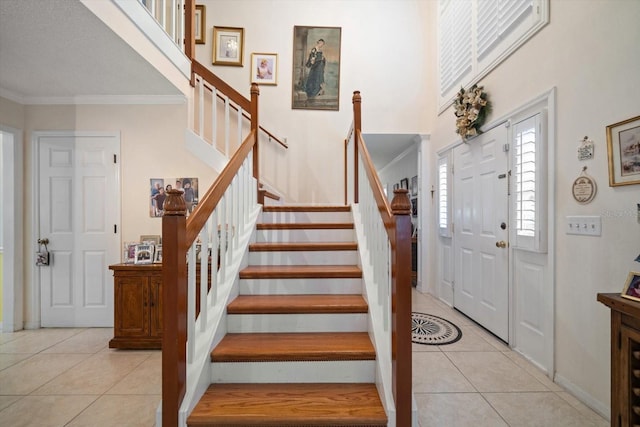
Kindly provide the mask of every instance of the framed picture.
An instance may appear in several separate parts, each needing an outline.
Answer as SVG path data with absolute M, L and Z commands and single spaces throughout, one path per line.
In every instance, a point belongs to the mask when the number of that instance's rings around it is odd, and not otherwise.
M 213 31 L 213 65 L 243 66 L 244 29 L 232 27 L 220 27 L 214 26 Z
M 150 200 L 149 209 L 150 217 L 162 217 L 164 213 L 164 202 L 167 196 L 167 191 L 171 189 L 182 190 L 187 207 L 187 215 L 189 215 L 197 205 L 199 200 L 198 183 L 198 178 L 187 177 L 185 178 L 150 178 Z
M 134 264 L 149 264 L 153 262 L 154 250 L 154 245 L 146 244 L 139 244 L 135 246 L 135 257 Z
M 195 18 L 194 22 L 195 28 L 194 30 L 195 34 L 195 44 L 205 44 L 206 38 L 205 39 L 206 17 L 206 9 L 205 5 L 195 5 Z
M 400 188 L 400 183 L 396 183 L 393 185 L 393 189 L 394 191 Z
M 418 178 L 419 177 L 415 176 L 411 178 L 410 188 L 410 192 L 411 196 L 417 196 L 418 192 Z
M 341 35 L 341 27 L 322 27 L 294 26 L 293 51 L 292 96 L 292 109 L 329 110 L 339 111 L 340 67 Z
M 159 235 L 141 235 L 140 238 L 140 242 L 149 244 L 158 245 L 161 243 L 161 236 Z
M 624 121 L 613 124 L 606 127 L 607 135 L 607 145 L 609 172 L 609 186 L 616 186 L 636 184 L 640 184 L 640 116 L 638 116 Z
M 156 245 L 155 248 L 154 254 L 153 263 L 162 263 L 162 245 Z
M 277 54 L 271 53 L 251 53 L 251 83 L 256 83 L 262 85 L 277 85 Z
M 409 190 L 409 183 L 408 178 L 402 178 L 400 182 L 400 188 Z
M 134 263 L 135 261 L 135 250 L 137 243 L 135 242 L 125 242 L 124 244 L 123 257 L 123 262 L 126 263 Z
M 624 287 L 621 294 L 622 297 L 638 301 L 640 301 L 640 272 L 630 272 L 628 276 Z
M 412 198 L 411 201 L 411 207 L 412 217 L 417 217 L 418 213 L 418 199 L 416 198 Z

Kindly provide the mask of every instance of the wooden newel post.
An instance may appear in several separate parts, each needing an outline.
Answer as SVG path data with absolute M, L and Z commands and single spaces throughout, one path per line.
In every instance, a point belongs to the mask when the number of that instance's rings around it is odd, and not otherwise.
M 164 427 L 178 427 L 178 413 L 185 393 L 186 371 L 187 305 L 186 227 L 186 203 L 181 190 L 167 190 L 167 197 L 164 203 L 164 213 L 162 223 L 163 253 L 162 278 L 163 329 L 162 350 L 162 423 Z
M 411 206 L 407 189 L 396 189 L 394 193 L 394 197 L 391 203 L 391 209 L 394 215 L 395 229 L 395 242 L 392 276 L 392 351 L 393 391 L 396 407 L 397 427 L 411 426 L 412 388 L 411 306 L 411 236 L 412 232 L 411 217 Z
M 251 94 L 251 129 L 254 133 L 255 143 L 253 149 L 253 175 L 256 180 L 259 181 L 259 148 L 258 143 L 259 125 L 258 106 L 259 88 L 256 83 L 252 83 L 250 92 Z
M 354 91 L 352 100 L 353 104 L 354 120 L 354 190 L 354 203 L 359 203 L 358 180 L 358 166 L 359 154 L 358 145 L 360 140 L 361 132 L 361 103 L 362 99 L 361 98 L 360 91 Z

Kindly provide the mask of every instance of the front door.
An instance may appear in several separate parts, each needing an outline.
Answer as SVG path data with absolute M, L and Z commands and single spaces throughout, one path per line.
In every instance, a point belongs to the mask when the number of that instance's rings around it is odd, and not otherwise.
M 504 341 L 509 342 L 508 233 L 508 153 L 503 149 L 507 141 L 507 127 L 499 126 L 454 149 L 454 199 L 453 203 L 454 215 L 454 267 L 455 271 L 454 294 L 454 306 Z
M 120 260 L 119 225 L 118 166 L 115 161 L 119 156 L 119 137 L 115 135 L 87 135 L 65 134 L 41 135 L 37 136 L 39 185 L 38 189 L 39 229 L 38 239 L 48 239 L 47 247 L 50 253 L 50 266 L 39 266 L 41 306 L 41 323 L 43 327 L 113 327 L 113 280 L 107 266 Z

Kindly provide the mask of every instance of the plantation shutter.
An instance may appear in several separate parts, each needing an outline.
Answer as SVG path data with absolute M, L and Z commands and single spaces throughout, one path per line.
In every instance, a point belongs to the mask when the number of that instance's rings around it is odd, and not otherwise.
M 480 0 L 478 4 L 477 47 L 477 52 L 478 60 L 481 61 L 485 56 L 491 52 L 504 40 L 508 38 L 533 11 L 532 0 Z
M 438 227 L 440 235 L 444 237 L 451 237 L 451 227 L 450 214 L 451 210 L 449 184 L 450 186 L 449 173 L 449 154 L 438 159 Z
M 439 33 L 440 37 L 440 82 L 441 96 L 455 86 L 459 85 L 464 77 L 472 70 L 472 11 L 471 2 L 455 0 L 445 0 L 440 3 Z

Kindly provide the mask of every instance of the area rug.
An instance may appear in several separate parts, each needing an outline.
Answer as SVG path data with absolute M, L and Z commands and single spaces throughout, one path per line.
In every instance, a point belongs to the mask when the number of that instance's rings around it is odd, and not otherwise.
M 462 333 L 459 327 L 447 320 L 433 315 L 422 313 L 412 312 L 412 342 L 419 344 L 430 345 L 443 345 L 455 343 L 462 338 Z

